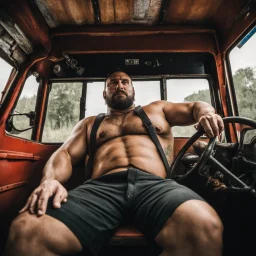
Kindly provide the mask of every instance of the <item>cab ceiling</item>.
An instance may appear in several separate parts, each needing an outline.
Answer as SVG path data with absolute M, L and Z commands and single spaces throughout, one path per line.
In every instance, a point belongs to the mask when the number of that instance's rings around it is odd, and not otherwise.
M 0 1 L 0 56 L 3 57 L 16 65 L 20 65 L 36 48 L 41 47 L 47 50 L 51 47 L 51 38 L 59 32 L 64 33 L 71 33 L 78 30 L 85 31 L 89 28 L 96 28 L 98 32 L 111 27 L 115 27 L 122 32 L 122 28 L 139 31 L 145 28 L 153 30 L 159 30 L 159 27 L 173 26 L 177 25 L 186 27 L 199 25 L 216 31 L 223 38 L 228 38 L 230 32 L 234 26 L 244 22 L 249 16 L 255 18 L 256 0 L 15 0 L 7 1 Z
M 99 24 L 103 25 L 116 24 L 143 24 L 147 25 L 166 24 L 202 24 L 213 25 L 225 29 L 231 26 L 235 19 L 244 7 L 246 8 L 249 3 L 254 1 L 248 0 L 75 0 L 71 1 L 49 0 L 35 0 L 36 4 L 50 28 L 55 28 L 61 25 L 72 25 Z

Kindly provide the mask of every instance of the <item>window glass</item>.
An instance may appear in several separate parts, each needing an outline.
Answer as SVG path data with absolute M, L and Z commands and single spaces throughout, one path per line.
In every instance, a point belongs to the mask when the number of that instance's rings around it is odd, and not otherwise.
M 104 82 L 89 82 L 88 81 L 87 86 L 86 108 L 85 117 L 86 117 L 99 114 L 100 113 L 106 113 L 107 111 L 107 104 L 106 106 L 105 101 L 103 98 Z M 161 100 L 160 91 L 160 82 L 158 81 L 133 81 L 133 85 L 135 90 L 135 104 L 138 105 L 145 105 L 157 100 Z
M 230 53 L 229 57 L 233 78 L 234 83 L 239 114 L 241 116 L 251 118 L 256 120 L 256 58 L 256 53 L 255 49 L 256 43 L 256 26 L 251 32 L 246 35 Z
M 13 124 L 12 129 L 8 132 L 11 134 L 15 136 L 27 139 L 31 139 L 32 131 L 33 124 L 31 122 L 29 117 L 31 113 L 31 117 L 32 117 L 34 112 L 34 117 L 35 115 L 35 110 L 37 97 L 37 93 L 39 85 L 39 84 L 34 76 L 30 76 L 25 82 L 25 83 L 17 103 L 15 109 L 12 114 L 12 118 L 11 119 Z
M 2 93 L 4 89 L 10 75 L 13 68 L 11 65 L 10 65 L 5 61 L 1 58 L 0 59 L 0 103 L 2 98 Z
M 42 139 L 43 142 L 63 142 L 67 139 L 71 132 L 74 127 L 79 120 L 80 114 L 80 100 L 82 93 L 82 87 L 83 83 L 79 82 L 67 82 L 65 83 L 52 83 L 50 92 L 49 93 L 47 110 L 44 129 Z
M 135 90 L 135 105 L 141 105 L 143 106 L 148 104 L 154 101 L 160 100 L 161 98 L 160 85 L 160 81 L 133 81 L 133 85 Z
M 209 83 L 207 79 L 182 79 L 178 78 L 180 79 L 168 79 L 167 82 L 167 100 L 174 103 L 185 102 L 204 101 L 210 104 L 211 104 L 210 92 L 209 87 Z M 173 135 L 176 137 L 189 137 L 195 133 L 196 131 L 193 124 L 192 126 L 177 127 L 173 127 L 172 132 L 173 130 Z
M 107 107 L 104 100 L 103 96 L 104 86 L 104 82 L 89 82 L 87 83 L 87 87 L 86 106 L 85 117 L 92 116 L 94 116 L 100 113 L 106 113 L 107 111 Z

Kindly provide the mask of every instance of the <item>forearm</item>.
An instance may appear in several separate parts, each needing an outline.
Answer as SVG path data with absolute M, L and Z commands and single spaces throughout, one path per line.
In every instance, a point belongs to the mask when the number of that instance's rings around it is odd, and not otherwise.
M 197 122 L 199 121 L 201 117 L 209 114 L 215 114 L 215 109 L 209 104 L 205 102 L 199 101 L 197 102 L 195 102 L 193 106 L 192 113 L 195 120 Z
M 70 177 L 72 173 L 72 163 L 69 155 L 67 151 L 65 150 L 58 150 L 52 155 L 46 164 L 43 170 L 43 174 L 42 176 L 41 183 L 46 180 L 57 180 L 62 184 L 66 182 Z

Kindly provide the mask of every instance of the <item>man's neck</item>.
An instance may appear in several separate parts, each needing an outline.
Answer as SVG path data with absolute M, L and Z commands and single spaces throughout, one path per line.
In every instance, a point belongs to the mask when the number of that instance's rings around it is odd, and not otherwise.
M 115 109 L 109 108 L 109 114 L 112 115 L 123 115 L 128 113 L 134 110 L 135 109 L 135 105 L 134 104 L 129 107 L 130 108 L 119 110 L 121 109 Z

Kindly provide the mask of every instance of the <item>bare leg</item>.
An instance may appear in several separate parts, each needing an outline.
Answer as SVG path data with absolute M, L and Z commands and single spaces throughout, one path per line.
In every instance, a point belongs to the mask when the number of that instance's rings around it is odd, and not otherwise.
M 30 255 L 31 256 L 36 255 L 45 256 L 43 255 L 51 256 L 49 255 L 72 254 L 77 253 L 81 251 L 82 247 L 79 241 L 73 233 L 61 222 L 47 215 L 44 215 L 38 218 L 36 215 L 32 215 L 26 212 L 17 217 L 13 222 L 10 228 L 9 236 L 7 242 L 4 254 L 4 256 L 11 256 L 17 255 L 21 256 L 26 255 Z
M 197 200 L 191 200 L 184 203 L 177 208 L 157 236 L 155 240 L 161 248 L 163 248 L 162 256 L 172 255 L 173 256 L 190 256 L 194 255 L 199 256 L 218 256 L 222 255 L 222 237 L 223 227 L 220 219 L 214 209 L 205 202 Z

